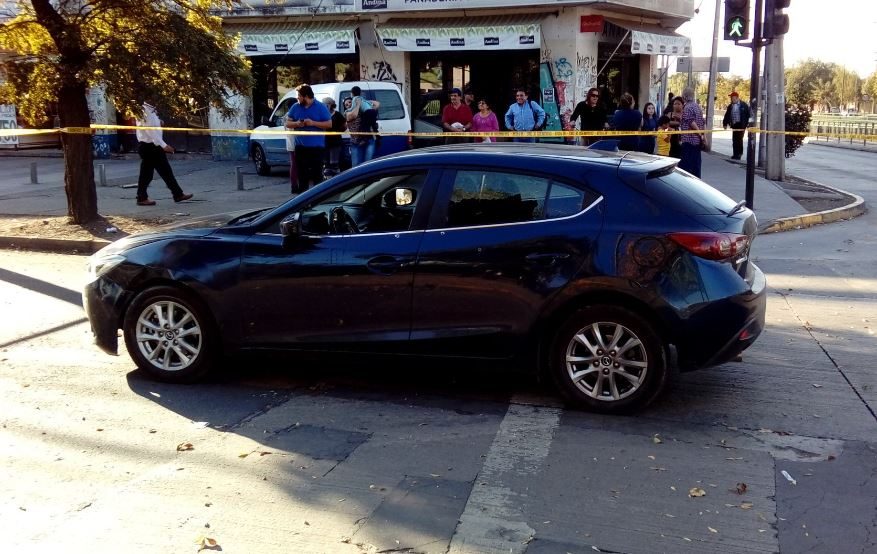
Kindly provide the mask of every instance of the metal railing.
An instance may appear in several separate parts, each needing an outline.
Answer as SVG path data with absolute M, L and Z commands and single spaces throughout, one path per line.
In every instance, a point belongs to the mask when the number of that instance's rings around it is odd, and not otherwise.
M 814 136 L 813 140 L 820 141 L 845 142 L 852 145 L 873 146 L 877 145 L 873 138 L 877 133 L 877 118 L 865 117 L 819 116 L 812 119 L 810 125 L 810 131 Z M 827 135 L 858 135 L 843 138 L 826 136 Z

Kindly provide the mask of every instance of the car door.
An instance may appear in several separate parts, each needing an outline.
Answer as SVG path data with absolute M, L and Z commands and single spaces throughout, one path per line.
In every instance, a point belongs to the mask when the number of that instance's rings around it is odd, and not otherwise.
M 420 249 L 414 281 L 412 348 L 424 353 L 508 357 L 518 352 L 546 301 L 566 284 L 593 255 L 595 242 L 602 225 L 602 213 L 593 208 L 600 203 L 598 195 L 584 187 L 550 177 L 504 169 L 478 168 L 461 168 L 445 172 L 435 203 L 431 220 Z
M 426 169 L 392 171 L 352 180 L 299 208 L 302 232 L 295 240 L 284 242 L 276 227 L 255 235 L 245 245 L 241 272 L 244 283 L 243 333 L 248 346 L 369 350 L 403 350 L 409 340 L 411 312 L 411 291 L 415 263 L 435 188 Z M 387 205 L 388 194 L 398 190 L 411 191 L 410 203 Z

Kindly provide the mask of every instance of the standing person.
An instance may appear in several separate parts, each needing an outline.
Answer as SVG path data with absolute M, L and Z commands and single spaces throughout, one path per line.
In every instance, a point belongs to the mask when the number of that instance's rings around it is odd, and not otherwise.
M 339 166 L 343 144 L 343 137 L 339 134 L 326 136 L 326 148 L 328 156 L 327 166 L 324 173 L 332 175 L 339 173 Z M 323 101 L 330 113 L 332 125 L 330 131 L 337 133 L 344 132 L 347 128 L 346 117 L 336 110 L 336 103 L 332 97 L 325 97 Z
M 344 116 L 347 122 L 347 128 L 352 133 L 350 138 L 351 152 L 351 166 L 355 167 L 374 158 L 376 147 L 376 139 L 374 134 L 377 130 L 377 112 L 381 104 L 376 100 L 369 101 L 369 109 L 364 109 L 364 104 L 353 99 L 344 99 L 345 112 Z M 358 86 L 351 91 L 355 93 Z M 356 134 L 358 133 L 370 133 L 368 134 Z
M 464 132 L 470 130 L 472 123 L 472 111 L 469 107 L 462 103 L 462 91 L 458 88 L 453 88 L 450 93 L 450 103 L 443 108 L 442 113 L 442 123 L 443 129 L 447 132 Z M 446 144 L 462 143 L 469 142 L 469 139 L 464 137 L 446 137 Z
M 474 93 L 467 89 L 464 93 L 464 97 L 463 102 L 472 112 L 473 116 L 480 111 L 475 101 L 475 97 Z
M 687 133 L 681 135 L 681 158 L 679 167 L 697 177 L 701 177 L 701 151 L 705 140 L 701 133 Z M 705 122 L 702 110 L 695 100 L 694 89 L 686 86 L 682 95 L 685 101 L 681 119 L 680 130 L 685 131 L 701 131 L 705 129 Z
M 656 113 L 656 109 L 654 103 L 648 102 L 644 108 L 641 129 L 645 132 L 656 132 L 658 127 L 658 119 Z M 640 137 L 640 151 L 649 154 L 654 154 L 656 145 L 656 135 L 645 136 L 645 135 Z
M 540 129 L 545 121 L 546 113 L 538 103 L 528 100 L 527 91 L 521 87 L 515 90 L 516 102 L 511 104 L 504 117 L 504 121 L 507 128 L 512 131 L 534 131 Z M 537 140 L 532 137 L 526 138 L 514 138 L 513 142 L 533 143 Z
M 681 120 L 684 104 L 683 98 L 678 96 L 673 99 L 668 116 L 670 120 L 669 127 L 670 131 L 680 131 Z M 671 137 L 669 156 L 674 158 L 681 159 L 682 154 L 681 141 L 681 134 L 672 134 Z
M 581 117 L 580 126 L 580 131 L 601 131 L 608 128 L 607 118 L 607 114 L 605 110 L 599 102 L 600 94 L 598 88 L 590 88 L 585 99 L 577 104 L 570 119 L 572 124 Z M 601 139 L 599 136 L 583 136 L 581 143 L 587 146 Z
M 620 99 L 620 108 L 615 112 L 612 122 L 612 128 L 617 131 L 633 131 L 637 132 L 641 129 L 643 117 L 642 113 L 634 108 L 634 100 L 631 94 L 625 92 Z M 639 136 L 635 135 L 620 135 L 620 140 L 618 146 L 619 150 L 635 151 L 639 149 Z
M 295 161 L 298 184 L 298 192 L 306 192 L 312 182 L 315 186 L 323 181 L 322 165 L 325 149 L 325 135 L 295 135 Z M 297 101 L 289 110 L 285 127 L 289 129 L 316 132 L 328 130 L 332 127 L 331 116 L 324 103 L 315 101 L 313 89 L 308 85 L 301 85 L 297 90 Z
M 474 114 L 471 129 L 474 132 L 484 132 L 499 131 L 499 122 L 494 112 L 490 109 L 490 105 L 486 99 L 480 99 L 477 104 L 479 111 Z M 476 139 L 476 142 L 496 142 L 496 137 L 490 136 Z
M 657 148 L 657 154 L 661 156 L 670 156 L 671 142 L 672 135 L 666 132 L 669 130 L 670 118 L 666 115 L 662 115 L 658 121 Z
M 747 103 L 740 100 L 738 92 L 734 91 L 730 93 L 731 104 L 727 108 L 723 120 L 723 128 L 727 129 L 729 125 L 733 129 L 732 136 L 733 154 L 732 159 L 739 160 L 742 158 L 743 150 L 743 140 L 746 128 L 750 118 L 750 109 Z
M 674 98 L 674 94 L 671 90 L 668 94 L 667 104 L 663 111 L 663 115 L 669 115 L 670 112 L 672 112 L 672 106 Z
M 194 195 L 184 193 L 177 181 L 167 158 L 166 153 L 174 153 L 174 149 L 163 141 L 162 123 L 157 115 L 155 107 L 147 102 L 143 102 L 143 117 L 136 120 L 136 135 L 138 142 L 138 153 L 141 159 L 136 200 L 136 204 L 140 206 L 152 206 L 157 203 L 148 197 L 147 190 L 156 170 L 169 189 L 175 202 L 180 202 L 191 199 Z M 141 127 L 150 127 L 155 129 L 141 129 Z

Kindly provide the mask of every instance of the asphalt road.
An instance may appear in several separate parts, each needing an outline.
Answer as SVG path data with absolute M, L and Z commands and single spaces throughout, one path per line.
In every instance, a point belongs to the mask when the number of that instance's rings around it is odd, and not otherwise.
M 105 356 L 92 345 L 77 294 L 85 278 L 83 257 L 4 251 L 0 266 L 0 440 L 1 550 L 7 552 L 194 552 L 210 538 L 225 552 L 697 552 L 871 552 L 877 550 L 877 375 L 873 368 L 877 314 L 877 254 L 874 214 L 851 221 L 757 238 L 753 256 L 769 276 L 767 329 L 741 362 L 676 377 L 663 399 L 635 417 L 604 417 L 562 408 L 554 394 L 528 377 L 476 364 L 375 363 L 243 358 L 211 383 L 193 386 L 157 385 L 136 371 L 128 356 Z M 867 169 L 873 155 L 806 146 L 789 171 L 875 199 Z M 829 161 L 851 169 L 823 169 Z

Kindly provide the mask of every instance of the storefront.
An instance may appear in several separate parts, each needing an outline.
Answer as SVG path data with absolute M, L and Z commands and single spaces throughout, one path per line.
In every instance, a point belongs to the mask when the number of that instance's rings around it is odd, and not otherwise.
M 240 51 L 251 59 L 256 84 L 251 97 L 239 100 L 245 116 L 234 122 L 211 121 L 211 128 L 253 128 L 287 89 L 306 81 L 311 84 L 339 80 L 376 80 L 397 82 L 410 105 L 415 130 L 435 130 L 441 106 L 448 102 L 447 91 L 456 87 L 488 100 L 500 116 L 514 100 L 514 88 L 524 86 L 551 116 L 549 129 L 569 129 L 572 110 L 592 86 L 603 89 L 609 110 L 624 91 L 633 94 L 639 106 L 659 100 L 662 68 L 674 56 L 690 52 L 688 40 L 672 31 L 693 15 L 693 0 L 607 0 L 596 5 L 578 0 L 556 0 L 550 3 L 525 0 L 281 0 L 250 3 L 247 9 L 223 14 L 226 30 L 241 34 Z M 244 148 L 219 148 L 218 157 L 247 155 Z

